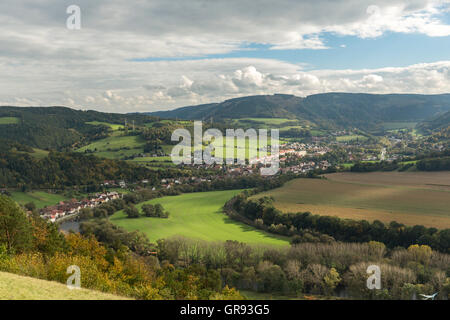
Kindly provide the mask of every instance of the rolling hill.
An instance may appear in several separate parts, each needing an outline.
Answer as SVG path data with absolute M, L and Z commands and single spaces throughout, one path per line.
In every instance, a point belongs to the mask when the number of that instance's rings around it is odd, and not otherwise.
M 394 121 L 420 121 L 431 118 L 436 115 L 450 110 L 450 94 L 434 95 L 390 94 L 384 95 L 341 93 L 327 93 L 308 96 L 304 98 L 291 95 L 284 95 L 280 94 L 244 97 L 227 100 L 221 103 L 215 103 L 196 106 L 185 107 L 169 111 L 161 111 L 147 114 L 164 118 L 175 118 L 191 120 L 208 120 L 212 118 L 216 120 L 250 118 L 282 118 L 307 120 L 321 127 L 332 128 L 357 127 L 363 129 L 375 130 L 380 128 L 383 122 Z
M 426 133 L 428 133 L 445 129 L 450 126 L 450 111 L 447 112 L 443 114 L 438 115 L 429 120 L 423 122 L 417 127 L 421 130 Z
M 130 124 L 133 120 L 137 124 L 143 124 L 154 121 L 154 118 L 142 115 L 130 114 L 126 115 L 122 114 L 105 113 L 94 111 L 86 111 L 76 110 L 64 107 L 18 107 L 0 106 L 0 136 L 2 139 L 14 141 L 24 145 L 36 148 L 43 149 L 63 150 L 74 146 L 83 142 L 106 137 L 109 131 L 119 130 L 126 120 Z

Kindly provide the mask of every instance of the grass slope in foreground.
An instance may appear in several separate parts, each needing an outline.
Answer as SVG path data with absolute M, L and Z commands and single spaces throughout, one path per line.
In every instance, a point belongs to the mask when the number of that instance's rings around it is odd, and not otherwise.
M 74 290 L 68 289 L 66 285 L 60 283 L 32 278 L 3 272 L 0 272 L 0 300 L 124 300 L 126 298 L 96 291 L 84 289 Z
M 387 223 L 394 221 L 408 225 L 423 225 L 428 227 L 445 228 L 450 228 L 450 172 L 385 172 L 363 173 L 340 173 L 327 175 L 327 179 L 297 179 L 290 181 L 280 188 L 255 196 L 259 197 L 265 195 L 274 197 L 276 207 L 284 212 L 304 212 L 308 211 L 314 214 L 369 221 L 378 220 Z
M 109 219 L 114 223 L 130 231 L 138 230 L 144 232 L 148 237 L 152 241 L 173 236 L 183 236 L 188 238 L 205 240 L 210 241 L 217 241 L 236 240 L 241 242 L 274 245 L 286 245 L 289 243 L 285 238 L 274 236 L 241 223 L 235 221 L 231 219 L 222 212 L 222 208 L 225 202 L 241 191 L 239 190 L 231 190 L 183 194 L 178 196 L 170 196 L 151 200 L 135 206 L 140 210 L 143 204 L 149 203 L 154 204 L 158 203 L 162 204 L 164 208 L 170 212 L 169 219 L 142 217 L 134 219 L 128 219 L 122 210 L 116 213 Z

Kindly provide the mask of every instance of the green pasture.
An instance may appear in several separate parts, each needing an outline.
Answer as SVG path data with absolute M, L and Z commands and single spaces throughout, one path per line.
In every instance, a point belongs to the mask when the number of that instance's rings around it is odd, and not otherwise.
M 184 194 L 176 196 L 169 196 L 148 201 L 136 206 L 140 210 L 143 204 L 149 203 L 153 204 L 160 203 L 170 214 L 169 219 L 159 218 L 151 218 L 143 216 L 136 219 L 131 219 L 127 218 L 124 212 L 120 211 L 115 214 L 109 219 L 114 223 L 130 231 L 138 230 L 144 232 L 149 238 L 152 241 L 173 236 L 183 236 L 188 238 L 205 240 L 210 241 L 218 241 L 235 240 L 247 243 L 277 245 L 287 245 L 289 242 L 284 238 L 267 233 L 231 219 L 222 212 L 222 207 L 224 203 L 242 190 L 233 190 L 229 191 L 220 191 Z

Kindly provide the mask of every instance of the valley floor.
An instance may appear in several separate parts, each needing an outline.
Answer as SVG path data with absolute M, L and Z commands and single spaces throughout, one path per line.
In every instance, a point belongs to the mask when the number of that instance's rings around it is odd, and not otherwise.
M 166 238 L 174 236 L 183 236 L 188 238 L 205 240 L 210 241 L 218 241 L 235 240 L 253 244 L 288 245 L 289 241 L 285 238 L 267 233 L 231 219 L 222 212 L 222 208 L 226 201 L 230 199 L 242 190 L 229 190 L 227 191 L 218 191 L 183 194 L 178 196 L 170 196 L 151 200 L 140 204 L 136 206 L 139 210 L 144 204 L 149 203 L 153 204 L 160 203 L 170 214 L 169 219 L 159 218 L 152 218 L 141 216 L 140 218 L 132 219 L 127 218 L 124 212 L 120 211 L 114 214 L 110 219 L 110 221 L 130 231 L 138 230 L 144 232 L 152 242 L 162 238 Z

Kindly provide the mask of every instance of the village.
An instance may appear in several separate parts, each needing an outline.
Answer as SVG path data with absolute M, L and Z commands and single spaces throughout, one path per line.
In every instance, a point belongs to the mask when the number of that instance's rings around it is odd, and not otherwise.
M 40 214 L 43 218 L 49 221 L 53 222 L 64 217 L 75 215 L 79 213 L 81 209 L 88 208 L 94 208 L 99 206 L 112 200 L 122 198 L 123 195 L 117 192 L 113 191 L 112 192 L 100 193 L 89 199 L 87 198 L 81 200 L 73 199 L 67 201 L 63 201 L 53 206 L 49 206 L 41 209 Z

